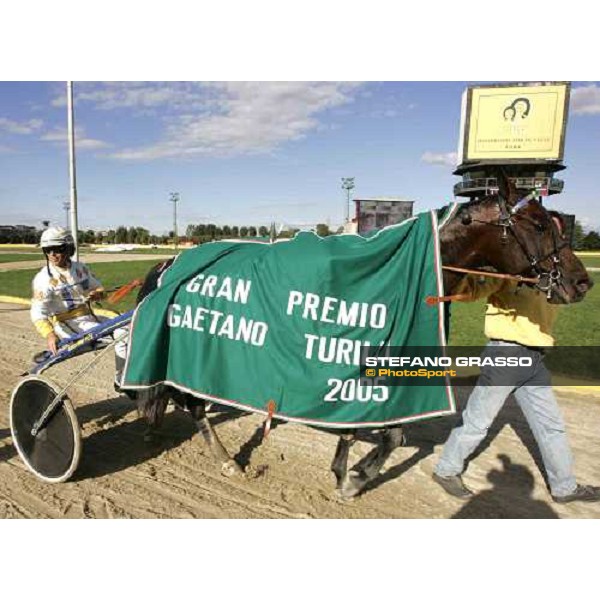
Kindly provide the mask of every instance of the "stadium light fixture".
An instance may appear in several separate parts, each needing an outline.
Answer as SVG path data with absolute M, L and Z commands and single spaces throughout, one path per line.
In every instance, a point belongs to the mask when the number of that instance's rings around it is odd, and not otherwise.
M 355 186 L 355 182 L 354 184 L 355 178 L 353 177 L 342 177 L 342 189 L 346 190 L 345 209 L 344 215 L 345 217 L 345 223 L 349 222 L 349 208 L 350 204 L 351 192 Z

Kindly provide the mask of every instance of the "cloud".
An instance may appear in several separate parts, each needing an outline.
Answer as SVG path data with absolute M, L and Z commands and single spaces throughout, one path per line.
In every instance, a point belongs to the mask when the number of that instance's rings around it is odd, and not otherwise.
M 11 134 L 28 135 L 39 131 L 43 125 L 43 121 L 39 119 L 31 119 L 27 121 L 18 122 L 5 118 L 0 118 L 0 130 L 3 130 Z
M 76 149 L 81 150 L 91 150 L 111 147 L 109 143 L 95 139 L 86 137 L 83 129 L 76 127 L 75 134 L 75 139 Z M 40 136 L 40 140 L 53 143 L 66 144 L 68 140 L 68 133 L 66 129 L 62 128 L 57 128 Z
M 15 151 L 15 150 L 7 146 L 3 145 L 0 144 L 0 154 L 7 154 L 14 153 Z
M 600 114 L 600 88 L 595 84 L 574 88 L 571 90 L 570 101 L 570 110 L 574 115 L 595 114 Z
M 425 152 L 421 157 L 422 161 L 430 164 L 448 166 L 455 167 L 457 164 L 458 157 L 456 152 L 443 153 Z
M 77 84 L 75 98 L 76 103 L 89 103 L 96 110 L 114 110 L 125 109 L 138 116 L 159 115 L 165 124 L 161 137 L 155 144 L 122 149 L 109 155 L 118 160 L 151 160 L 161 158 L 181 158 L 201 156 L 226 156 L 269 152 L 286 142 L 302 139 L 311 131 L 327 130 L 327 125 L 322 122 L 322 115 L 327 110 L 351 103 L 360 87 L 360 83 L 318 82 L 227 82 L 206 83 L 183 82 L 159 83 L 133 82 L 133 83 Z M 55 98 L 53 103 L 57 105 L 64 101 L 63 96 Z
M 122 82 L 84 83 L 74 84 L 74 104 L 89 103 L 97 110 L 132 109 L 134 113 L 141 115 L 154 114 L 159 107 L 168 108 L 173 111 L 180 111 L 200 108 L 204 106 L 202 90 L 204 84 L 192 82 Z M 66 94 L 61 92 L 52 101 L 52 105 L 56 107 L 62 107 L 66 105 Z
M 395 118 L 399 117 L 400 113 L 399 109 L 391 108 L 382 108 L 378 107 L 370 112 L 370 116 L 377 118 Z

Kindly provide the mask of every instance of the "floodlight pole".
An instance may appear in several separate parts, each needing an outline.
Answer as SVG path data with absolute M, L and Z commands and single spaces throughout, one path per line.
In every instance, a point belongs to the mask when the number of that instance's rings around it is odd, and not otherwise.
M 69 199 L 63 201 L 63 209 L 65 210 L 66 220 L 66 228 L 68 231 L 70 226 L 69 223 L 69 215 L 71 204 Z
M 68 80 L 67 85 L 68 126 L 69 158 L 70 188 L 70 227 L 75 246 L 74 260 L 78 260 L 78 224 L 77 201 L 76 178 L 75 155 L 74 109 L 73 104 L 73 83 Z
M 345 223 L 349 223 L 349 211 L 351 192 L 355 186 L 354 180 L 356 179 L 353 177 L 342 177 L 342 189 L 346 190 L 347 195 L 346 196 L 344 217 L 345 215 Z
M 173 227 L 175 252 L 179 251 L 178 250 L 178 243 L 177 220 L 177 203 L 180 199 L 179 192 L 171 192 L 170 195 L 169 201 L 173 202 L 174 217 L 174 223 Z

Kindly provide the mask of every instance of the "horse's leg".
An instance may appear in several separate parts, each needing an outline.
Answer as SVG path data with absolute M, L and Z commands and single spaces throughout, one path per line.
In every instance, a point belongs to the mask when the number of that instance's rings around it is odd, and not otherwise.
M 157 430 L 160 428 L 170 397 L 163 386 L 153 390 L 145 390 L 136 392 L 135 397 L 137 407 L 138 415 L 145 418 L 147 426 L 143 434 L 143 438 L 145 442 L 149 443 L 155 440 Z
M 331 471 L 336 475 L 336 488 L 339 489 L 343 481 L 346 476 L 348 459 L 350 447 L 355 443 L 355 433 L 352 431 L 347 431 L 340 435 L 333 460 L 331 466 Z
M 243 474 L 241 467 L 230 456 L 217 435 L 206 413 L 206 403 L 202 400 L 195 399 L 192 401 L 188 401 L 187 406 L 190 413 L 197 423 L 200 431 L 204 439 L 207 443 L 215 459 L 221 463 L 221 471 L 222 475 L 229 477 L 236 474 Z
M 375 448 L 368 453 L 346 476 L 340 487 L 340 492 L 343 499 L 351 499 L 360 493 L 368 483 L 374 479 L 379 473 L 384 464 L 394 450 L 398 447 L 402 446 L 404 442 L 402 426 L 384 429 L 380 441 Z

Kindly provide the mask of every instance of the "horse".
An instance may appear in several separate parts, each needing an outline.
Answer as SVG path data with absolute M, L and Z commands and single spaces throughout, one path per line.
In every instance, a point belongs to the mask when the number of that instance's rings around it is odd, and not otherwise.
M 494 272 L 524 278 L 525 283 L 544 292 L 549 303 L 566 304 L 581 301 L 593 284 L 580 260 L 575 256 L 563 234 L 564 225 L 557 213 L 547 210 L 533 193 L 521 199 L 516 188 L 502 170 L 497 175 L 498 193 L 463 203 L 440 229 L 440 246 L 443 265 L 478 272 Z M 205 400 L 162 384 L 148 390 L 135 392 L 139 415 L 144 415 L 148 423 L 147 437 L 151 437 L 164 416 L 169 400 L 188 411 L 196 422 L 215 459 L 221 463 L 221 473 L 227 476 L 242 474 L 242 469 L 231 457 L 219 439 L 207 415 Z M 375 478 L 392 452 L 404 443 L 402 425 L 383 428 L 375 447 L 352 468 L 348 469 L 349 450 L 357 438 L 357 429 L 337 430 L 340 435 L 331 467 L 336 479 L 336 489 L 342 499 L 349 500 L 361 493 L 367 484 Z M 153 267 L 148 274 L 137 297 L 138 304 L 157 287 L 160 275 L 175 259 Z M 444 288 L 450 300 L 467 274 L 447 269 L 444 273 Z

